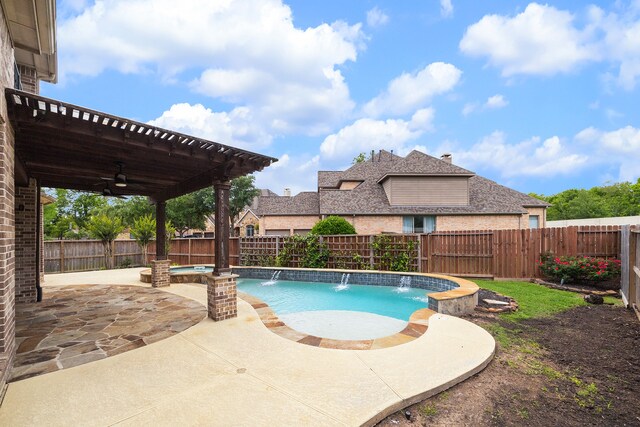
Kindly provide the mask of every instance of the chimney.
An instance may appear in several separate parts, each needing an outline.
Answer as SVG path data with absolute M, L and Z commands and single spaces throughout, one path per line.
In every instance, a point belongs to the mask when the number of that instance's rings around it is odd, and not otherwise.
M 452 163 L 452 155 L 449 153 L 443 153 L 445 154 L 441 155 L 441 160 L 446 162 L 450 164 Z
M 291 192 L 290 188 L 285 188 L 284 191 L 284 196 L 289 197 L 291 197 Z

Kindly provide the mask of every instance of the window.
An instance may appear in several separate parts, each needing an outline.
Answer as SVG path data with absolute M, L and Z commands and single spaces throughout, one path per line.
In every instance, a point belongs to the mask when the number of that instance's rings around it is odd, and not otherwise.
M 530 215 L 529 218 L 529 228 L 531 229 L 535 229 L 539 228 L 539 215 Z
M 403 219 L 403 233 L 430 233 L 435 231 L 435 216 L 404 216 Z
M 251 237 L 254 236 L 254 225 L 251 224 L 246 226 L 246 235 L 247 237 Z

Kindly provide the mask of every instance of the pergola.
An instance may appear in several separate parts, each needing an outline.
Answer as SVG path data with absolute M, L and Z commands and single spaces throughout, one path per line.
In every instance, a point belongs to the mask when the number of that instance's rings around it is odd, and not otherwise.
M 165 201 L 210 186 L 215 188 L 215 226 L 216 234 L 215 257 L 215 271 L 218 276 L 229 272 L 229 191 L 231 179 L 264 169 L 277 159 L 176 132 L 13 89 L 6 89 L 8 115 L 15 133 L 15 185 L 28 186 L 31 179 L 35 179 L 38 187 L 50 187 L 109 193 L 116 195 L 146 195 L 156 206 L 157 241 L 165 241 Z M 164 245 L 158 244 L 156 248 L 156 262 L 164 262 L 168 271 L 168 263 Z

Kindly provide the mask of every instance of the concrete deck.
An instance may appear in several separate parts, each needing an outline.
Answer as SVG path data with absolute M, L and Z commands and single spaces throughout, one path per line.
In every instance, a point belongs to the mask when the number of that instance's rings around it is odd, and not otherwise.
M 398 409 L 443 390 L 481 370 L 492 358 L 495 346 L 493 338 L 485 330 L 459 318 L 438 314 L 430 318 L 428 331 L 419 338 L 406 344 L 383 349 L 362 351 L 326 349 L 304 345 L 283 338 L 268 330 L 248 303 L 238 300 L 238 318 L 217 323 L 207 319 L 174 336 L 138 349 L 79 366 L 11 383 L 0 410 L 0 425 L 22 426 L 31 425 L 251 425 L 350 425 L 371 424 Z M 47 275 L 45 286 L 79 284 L 125 284 L 145 286 L 138 278 L 140 269 Z M 166 291 L 206 303 L 206 291 L 204 285 L 172 284 Z

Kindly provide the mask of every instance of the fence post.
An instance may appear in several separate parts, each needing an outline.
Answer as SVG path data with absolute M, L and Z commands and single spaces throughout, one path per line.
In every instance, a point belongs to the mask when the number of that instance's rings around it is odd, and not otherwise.
M 60 240 L 60 272 L 63 273 L 65 272 L 65 268 L 64 266 L 65 262 L 64 251 L 64 240 Z
M 192 245 L 192 239 L 189 239 L 188 242 L 188 265 L 191 265 L 191 261 Z
M 278 234 L 276 237 L 276 256 L 275 254 L 276 258 L 279 256 L 279 251 L 280 237 Z
M 422 247 L 422 240 L 423 235 L 419 234 L 417 239 L 418 245 L 418 249 L 417 253 L 418 259 L 417 265 L 418 263 L 418 272 L 422 272 L 422 260 L 423 256 Z
M 115 268 L 116 267 L 115 260 L 115 241 L 111 241 L 110 245 L 111 247 L 111 268 Z
M 369 258 L 369 262 L 372 269 L 373 269 L 375 265 L 374 252 L 373 244 L 374 242 L 374 235 L 370 235 L 369 238 L 369 253 L 370 251 Z
M 238 265 L 242 266 L 243 265 L 242 258 L 242 239 L 243 239 L 240 235 L 238 238 Z

